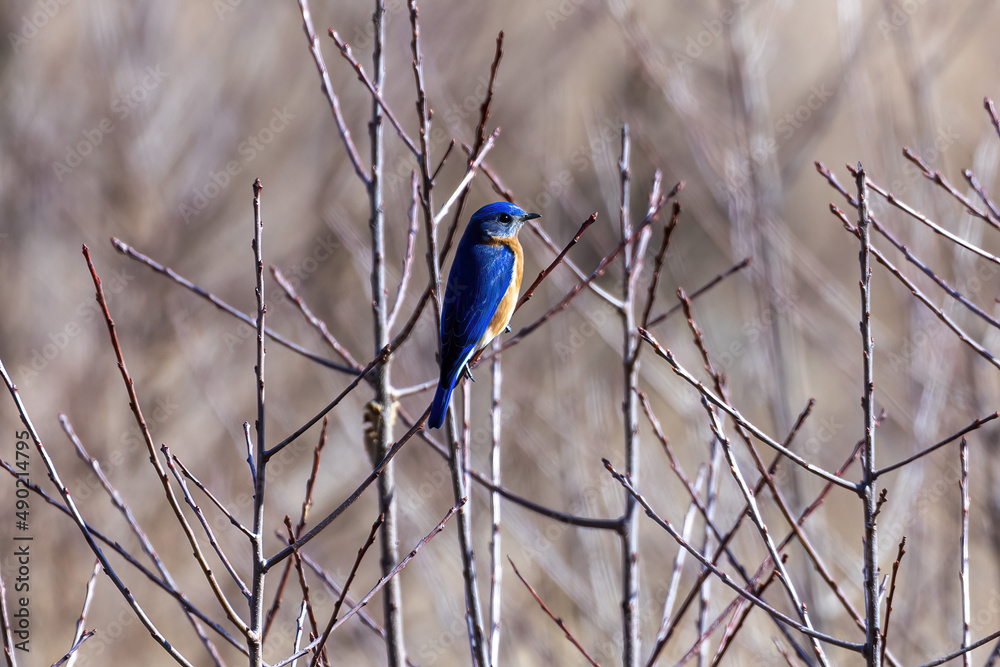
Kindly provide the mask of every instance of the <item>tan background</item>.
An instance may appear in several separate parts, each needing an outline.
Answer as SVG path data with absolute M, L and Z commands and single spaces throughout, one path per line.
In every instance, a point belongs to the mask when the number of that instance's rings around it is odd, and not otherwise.
M 857 247 L 827 210 L 828 202 L 844 203 L 812 169 L 818 158 L 849 183 L 843 164 L 861 160 L 874 178 L 954 231 L 996 252 L 997 237 L 914 171 L 900 153 L 908 145 L 960 187 L 967 166 L 995 193 L 998 138 L 982 108 L 982 96 L 1000 96 L 1000 14 L 993 2 L 634 3 L 555 0 L 537 3 L 423 2 L 421 12 L 426 73 L 436 126 L 460 142 L 471 140 L 498 29 L 507 36 L 491 123 L 503 129 L 488 162 L 561 244 L 595 210 L 599 221 L 570 256 L 588 272 L 616 243 L 619 129 L 628 120 L 633 132 L 633 208 L 640 216 L 654 167 L 662 169 L 667 187 L 682 179 L 684 211 L 663 276 L 658 312 L 672 303 L 677 285 L 691 289 L 749 254 L 755 264 L 695 305 L 740 410 L 781 439 L 810 396 L 819 403 L 796 444 L 826 468 L 837 467 L 861 435 Z M 264 183 L 265 261 L 300 279 L 302 296 L 360 361 L 372 355 L 366 195 L 349 166 L 309 54 L 295 2 L 146 2 L 19 0 L 0 7 L 0 260 L 0 354 L 88 520 L 139 549 L 59 429 L 56 414 L 65 413 L 128 501 L 187 593 L 215 618 L 223 619 L 168 512 L 139 441 L 79 247 L 88 243 L 106 285 L 126 356 L 156 441 L 167 443 L 219 496 L 233 500 L 250 490 L 240 425 L 253 417 L 253 335 L 213 307 L 113 251 L 107 239 L 117 236 L 245 311 L 253 309 L 251 182 Z M 597 297 L 584 292 L 572 307 L 504 356 L 505 485 L 552 507 L 594 516 L 617 516 L 623 499 L 599 459 L 622 463 L 620 321 Z M 998 408 L 996 370 L 969 352 L 876 266 L 877 403 L 890 415 L 879 433 L 879 459 L 892 462 Z M 881 567 L 888 569 L 900 534 L 909 539 L 894 612 L 890 647 L 909 665 L 955 649 L 959 641 L 957 450 L 949 448 L 888 479 Z M 507 505 L 504 548 L 602 665 L 620 661 L 618 546 L 611 536 L 565 527 Z M 32 651 L 21 664 L 49 665 L 67 650 L 93 561 L 75 525 L 32 503 Z M 429 545 L 402 575 L 407 646 L 417 665 L 467 665 L 459 562 L 453 526 Z M 972 608 L 977 638 L 1000 627 L 993 428 L 972 435 Z M 269 437 L 289 434 L 348 382 L 272 344 L 268 349 Z M 370 66 L 369 3 L 314 2 L 312 12 L 335 87 L 363 156 L 370 99 L 324 32 L 333 26 Z M 694 393 L 650 354 L 643 354 L 643 382 L 689 476 L 706 457 L 710 433 Z M 398 457 L 403 552 L 428 531 L 452 503 L 443 460 L 414 441 Z M 579 664 L 580 658 L 506 570 L 503 665 Z M 169 664 L 103 578 L 87 625 L 97 629 L 77 664 Z M 334 413 L 313 516 L 334 507 L 370 468 L 361 444 L 361 410 L 371 391 L 363 386 Z M 845 590 L 861 608 L 861 504 L 836 491 L 812 522 L 811 535 Z M 988 310 L 997 294 L 997 267 L 948 246 L 882 204 L 875 210 L 921 255 Z M 388 100 L 412 136 L 416 134 L 407 10 L 396 0 L 388 4 Z M 402 252 L 412 159 L 389 128 L 387 198 L 389 285 L 394 294 Z M 675 544 L 650 522 L 642 522 L 644 651 L 656 631 Z M 342 580 L 377 511 L 370 492 L 308 549 Z M 688 501 L 643 421 L 641 486 L 665 517 L 680 521 Z M 315 431 L 269 477 L 269 522 L 297 513 Z M 199 664 L 205 656 L 176 605 L 115 561 L 164 633 Z M 861 642 L 863 638 L 793 547 L 791 570 L 815 582 L 804 588 L 813 619 L 821 629 Z M 396 363 L 396 385 L 416 384 L 436 376 L 434 327 L 426 317 Z M 777 664 L 773 623 L 755 611 L 728 664 Z M 331 640 L 340 665 L 380 665 L 385 652 L 376 636 L 355 622 Z M 269 324 L 315 351 L 326 350 L 288 301 L 275 299 Z M 575 281 L 565 268 L 556 271 L 512 324 L 523 327 L 557 300 Z M 671 319 L 654 332 L 693 371 L 702 366 L 681 319 Z M 10 587 L 14 485 L 0 484 L 0 555 Z M 473 499 L 481 574 L 488 570 L 486 496 L 478 488 Z M 10 400 L 0 400 L 0 456 L 12 459 L 17 419 Z M 473 427 L 485 435 L 489 372 L 483 365 L 473 392 Z M 801 508 L 820 487 L 815 479 L 786 470 L 782 479 Z M 551 253 L 531 233 L 523 237 L 528 278 L 551 260 Z M 996 333 L 948 303 L 958 322 L 996 351 Z M 439 178 L 438 202 L 461 177 L 463 160 L 453 156 Z M 736 544 L 753 570 L 764 551 L 746 528 Z M 661 663 L 678 660 L 696 635 L 687 621 Z M 427 281 L 422 231 L 408 307 Z M 465 215 L 497 197 L 481 177 L 475 182 Z M 742 506 L 731 479 L 723 480 L 721 513 L 728 518 Z M 242 568 L 244 540 L 219 522 L 222 539 Z M 353 589 L 359 595 L 378 579 L 374 554 Z M 486 439 L 474 437 L 474 465 L 487 469 Z M 296 600 L 287 598 L 278 629 L 288 633 Z M 216 189 L 212 181 L 233 160 L 239 173 Z M 411 414 L 424 410 L 429 395 L 404 400 Z M 618 291 L 617 264 L 599 283 Z M 856 663 L 857 657 L 831 650 L 838 663 Z M 30 475 L 42 482 L 43 467 L 36 457 Z M 730 599 L 716 587 L 713 610 Z M 682 594 L 697 573 L 688 563 Z

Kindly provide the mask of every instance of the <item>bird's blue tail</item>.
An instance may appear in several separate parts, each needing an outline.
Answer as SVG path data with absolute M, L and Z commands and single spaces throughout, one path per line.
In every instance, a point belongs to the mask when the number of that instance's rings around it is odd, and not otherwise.
M 452 393 L 455 386 L 455 382 L 442 382 L 438 386 L 432 405 L 431 411 L 428 420 L 428 427 L 434 429 L 440 428 L 443 424 Z

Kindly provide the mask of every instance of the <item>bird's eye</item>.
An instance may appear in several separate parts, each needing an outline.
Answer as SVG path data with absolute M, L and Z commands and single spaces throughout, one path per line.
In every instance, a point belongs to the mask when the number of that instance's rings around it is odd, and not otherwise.
M 499 215 L 499 220 L 503 223 L 510 223 L 512 220 L 512 216 L 506 213 L 503 213 Z

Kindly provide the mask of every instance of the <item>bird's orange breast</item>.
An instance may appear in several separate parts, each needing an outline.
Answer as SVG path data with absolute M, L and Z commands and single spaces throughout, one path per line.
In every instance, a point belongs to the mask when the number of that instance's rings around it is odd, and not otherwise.
M 481 349 L 487 345 L 506 328 L 510 321 L 518 300 L 520 286 L 523 276 L 523 252 L 520 244 L 516 238 L 510 239 L 497 239 L 495 244 L 507 246 L 513 252 L 515 259 L 511 280 L 507 290 L 481 339 L 476 346 L 476 350 Z

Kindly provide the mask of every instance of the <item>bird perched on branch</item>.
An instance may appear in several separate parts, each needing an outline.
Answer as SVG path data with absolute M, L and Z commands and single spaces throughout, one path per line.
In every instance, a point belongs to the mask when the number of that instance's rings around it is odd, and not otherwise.
M 523 253 L 517 235 L 524 222 L 541 217 L 538 213 L 528 213 L 511 203 L 499 202 L 481 207 L 472 217 L 458 245 L 448 281 L 442 309 L 440 344 L 441 375 L 428 420 L 429 428 L 440 428 L 443 423 L 453 390 L 472 357 L 507 327 L 516 305 L 523 272 Z

